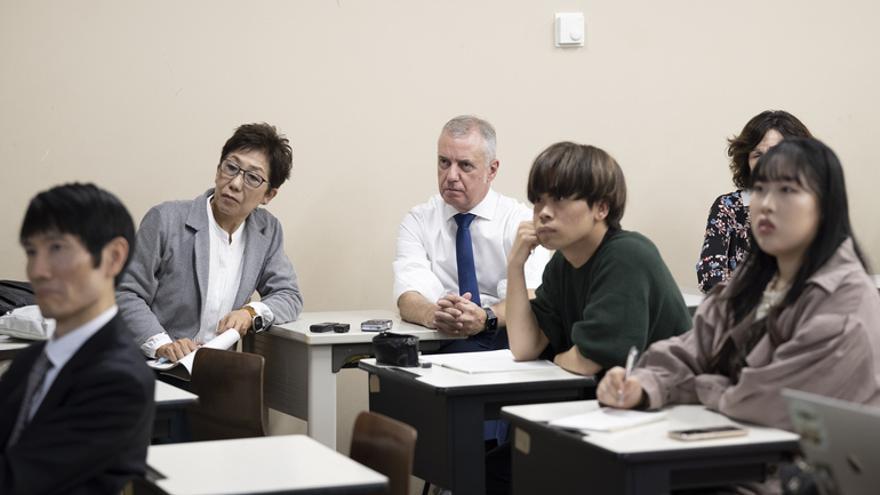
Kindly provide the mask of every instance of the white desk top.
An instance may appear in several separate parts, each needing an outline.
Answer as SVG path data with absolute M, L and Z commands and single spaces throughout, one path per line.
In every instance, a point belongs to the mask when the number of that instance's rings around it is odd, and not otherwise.
M 448 340 L 454 338 L 432 329 L 402 321 L 398 313 L 386 310 L 356 310 L 350 311 L 304 312 L 298 320 L 286 324 L 273 326 L 267 331 L 273 335 L 299 341 L 311 345 L 324 345 L 358 343 L 369 343 L 378 332 L 361 332 L 360 327 L 361 322 L 371 319 L 389 319 L 393 321 L 392 332 L 408 334 L 416 336 L 421 340 Z M 309 330 L 310 325 L 323 322 L 337 322 L 350 324 L 350 332 L 342 333 L 329 332 L 321 333 L 314 333 Z
M 265 437 L 149 446 L 146 464 L 166 478 L 155 481 L 157 485 L 172 495 L 216 495 L 250 493 L 272 493 L 298 490 L 339 489 L 367 486 L 387 486 L 387 478 L 304 435 Z
M 749 445 L 799 440 L 798 434 L 782 430 L 739 423 L 721 414 L 710 411 L 699 405 L 678 405 L 667 408 L 667 418 L 660 421 L 615 432 L 591 432 L 582 440 L 617 454 L 627 454 L 700 449 L 724 446 Z M 589 400 L 502 407 L 502 411 L 533 422 L 543 422 L 588 411 L 599 407 L 597 401 Z M 686 442 L 668 438 L 667 431 L 733 424 L 745 427 L 749 431 L 746 436 Z
M 680 289 L 686 305 L 689 308 L 696 308 L 701 304 L 705 297 L 705 295 L 701 293 L 696 289 L 690 289 L 681 287 Z M 871 275 L 876 287 L 880 290 L 880 274 Z
M 586 377 L 568 372 L 559 367 L 554 365 L 548 368 L 536 369 L 526 369 L 519 371 L 511 371 L 476 373 L 467 373 L 435 364 L 429 368 L 408 368 L 388 367 L 377 365 L 375 358 L 360 360 L 363 364 L 377 368 L 393 368 L 402 372 L 419 376 L 415 379 L 426 384 L 439 388 L 474 387 L 492 385 L 567 380 L 584 380 Z M 479 361 L 483 352 L 473 352 L 469 353 L 461 353 L 460 356 L 469 358 Z
M 685 303 L 688 308 L 696 308 L 701 304 L 705 297 L 704 295 L 700 293 L 696 290 L 682 289 L 682 294 Z
M 199 399 L 197 395 L 179 388 L 173 386 L 167 383 L 157 380 L 155 383 L 155 401 L 158 407 L 180 404 L 186 404 L 195 402 Z

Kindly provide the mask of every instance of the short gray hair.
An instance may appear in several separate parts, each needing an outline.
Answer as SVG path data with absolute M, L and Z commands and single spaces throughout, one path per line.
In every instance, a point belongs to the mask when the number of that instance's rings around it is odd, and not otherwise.
M 442 129 L 442 133 L 455 137 L 465 137 L 475 129 L 479 132 L 484 141 L 485 147 L 485 157 L 488 163 L 495 159 L 496 149 L 496 135 L 494 127 L 488 121 L 472 115 L 460 115 L 449 120 Z

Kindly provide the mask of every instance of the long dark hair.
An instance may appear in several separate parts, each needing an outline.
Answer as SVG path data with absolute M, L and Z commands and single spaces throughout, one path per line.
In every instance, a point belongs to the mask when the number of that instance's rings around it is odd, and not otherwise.
M 856 254 L 867 272 L 869 268 L 855 238 L 850 222 L 846 189 L 842 167 L 835 153 L 820 141 L 810 138 L 787 138 L 771 149 L 758 162 L 752 174 L 752 182 L 792 180 L 816 195 L 820 217 L 816 234 L 806 251 L 801 264 L 784 299 L 761 322 L 756 322 L 743 349 L 737 349 L 729 335 L 719 352 L 712 360 L 711 367 L 736 380 L 745 356 L 764 334 L 768 334 L 773 345 L 779 345 L 783 339 L 774 324 L 780 312 L 794 303 L 806 288 L 807 280 L 826 263 L 847 238 L 851 238 Z M 731 281 L 731 286 L 720 303 L 727 305 L 728 329 L 741 322 L 760 304 L 764 290 L 778 269 L 776 258 L 762 250 L 757 242 L 752 238 L 752 251 L 743 265 Z

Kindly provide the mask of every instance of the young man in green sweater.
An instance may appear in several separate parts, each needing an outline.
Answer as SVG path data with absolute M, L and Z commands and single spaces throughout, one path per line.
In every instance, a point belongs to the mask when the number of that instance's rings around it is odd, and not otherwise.
M 631 345 L 642 351 L 653 342 L 683 333 L 691 327 L 691 320 L 679 289 L 653 243 L 640 233 L 622 230 L 620 224 L 626 200 L 626 186 L 622 171 L 614 159 L 599 148 L 567 142 L 551 145 L 536 158 L 529 175 L 528 198 L 534 205 L 534 221 L 522 223 L 508 261 L 507 320 L 510 348 L 517 360 L 530 360 L 545 356 L 572 373 L 591 375 L 624 363 Z M 533 300 L 529 301 L 522 269 L 531 252 L 538 245 L 557 250 L 543 273 L 543 281 Z

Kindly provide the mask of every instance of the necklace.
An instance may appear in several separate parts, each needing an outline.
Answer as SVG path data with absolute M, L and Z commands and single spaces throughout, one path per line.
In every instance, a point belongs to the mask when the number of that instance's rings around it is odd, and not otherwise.
M 790 288 L 790 284 L 780 282 L 777 274 L 768 284 L 763 293 L 761 301 L 758 306 L 756 313 L 756 320 L 762 319 L 776 306 L 782 301 Z

